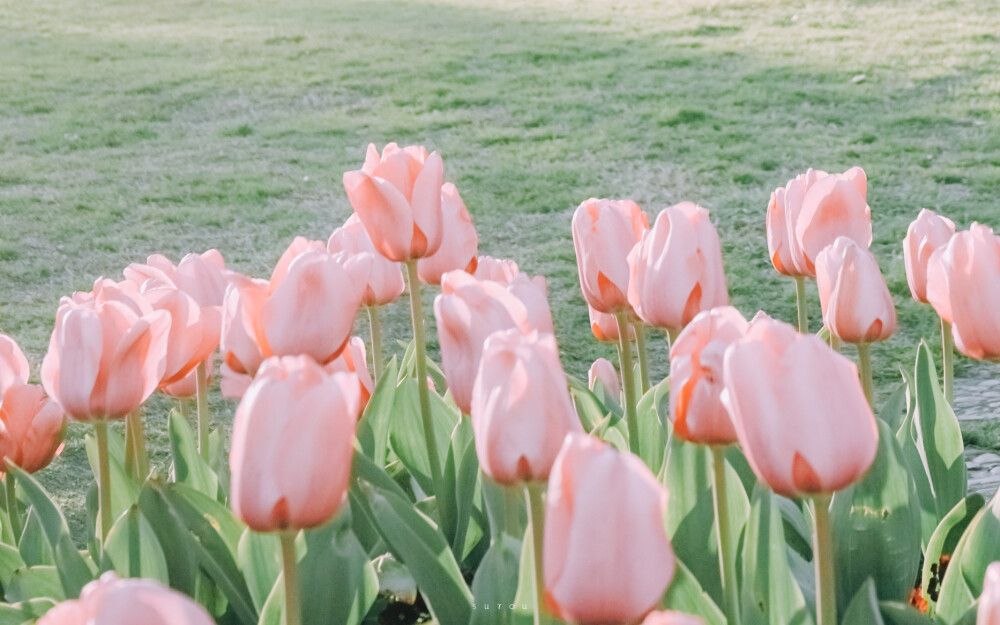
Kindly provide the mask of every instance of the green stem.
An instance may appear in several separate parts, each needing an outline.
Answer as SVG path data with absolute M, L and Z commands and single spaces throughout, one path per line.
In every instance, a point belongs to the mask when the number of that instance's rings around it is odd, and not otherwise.
M 646 330 L 645 325 L 641 322 L 636 321 L 631 324 L 635 332 L 641 385 L 643 393 L 649 390 L 650 386 L 650 380 L 648 358 L 648 353 L 646 339 Z
M 371 336 L 371 343 L 374 377 L 375 382 L 381 379 L 382 373 L 384 369 L 384 359 L 382 339 L 382 329 L 378 306 L 369 306 L 367 309 L 369 319 Z
M 544 588 L 543 555 L 545 514 L 542 497 L 543 485 L 534 483 L 525 484 L 525 496 L 529 513 L 532 538 L 535 591 L 533 611 L 534 615 L 534 625 L 541 625 L 548 622 L 544 606 Z
M 295 545 L 296 531 L 284 531 L 280 535 L 285 597 L 285 625 L 301 625 L 301 610 L 299 594 L 299 587 L 297 577 L 297 559 Z
M 198 447 L 200 455 L 207 461 L 209 458 L 209 449 L 210 445 L 209 441 L 210 419 L 208 400 L 209 385 L 208 380 L 208 371 L 206 362 L 202 361 L 197 367 L 196 375 L 197 416 L 198 434 Z
M 870 406 L 874 406 L 873 401 L 874 388 L 870 347 L 870 343 L 859 343 L 857 346 L 858 351 L 859 369 L 860 376 L 864 392 Z
M 434 434 L 427 381 L 426 350 L 420 286 L 416 261 L 410 260 L 405 263 L 408 278 L 410 294 L 411 314 L 415 346 L 416 374 L 422 422 L 432 482 L 434 486 L 436 495 L 444 493 L 441 487 L 441 469 L 436 440 Z
M 830 496 L 825 494 L 813 496 L 814 518 L 814 560 L 816 580 L 816 606 L 817 618 L 816 625 L 836 625 L 837 611 L 835 589 L 835 574 L 829 512 Z
M 949 404 L 953 401 L 954 352 L 954 342 L 951 323 L 942 318 L 941 323 L 942 367 L 942 377 L 945 397 Z
M 796 289 L 797 323 L 799 332 L 804 333 L 808 333 L 809 329 L 807 304 L 806 295 L 805 278 L 802 276 L 795 276 Z
M 108 447 L 108 423 L 102 419 L 94 422 L 98 454 L 98 476 L 99 504 L 100 534 L 102 546 L 104 545 L 112 525 L 110 470 L 110 465 Z
M 8 471 L 5 476 L 6 496 L 8 519 L 13 537 L 15 546 L 17 545 L 22 531 L 16 495 L 16 479 L 12 472 Z
M 145 438 L 144 423 L 141 408 L 137 408 L 127 415 L 125 428 L 126 432 L 126 466 L 134 478 L 141 483 L 149 473 L 149 464 Z
M 720 446 L 711 446 L 713 461 L 713 502 L 716 519 L 719 564 L 728 623 L 732 625 L 739 625 L 740 621 L 738 594 L 736 579 L 735 559 L 730 555 L 735 555 L 730 544 L 730 535 L 728 503 L 726 493 L 725 448 Z
M 631 344 L 628 338 L 628 327 L 627 312 L 620 311 L 615 313 L 619 331 L 619 352 L 620 368 L 624 393 L 625 413 L 629 439 L 629 448 L 633 453 L 637 453 L 639 446 L 639 440 L 638 421 L 636 411 L 636 395 Z

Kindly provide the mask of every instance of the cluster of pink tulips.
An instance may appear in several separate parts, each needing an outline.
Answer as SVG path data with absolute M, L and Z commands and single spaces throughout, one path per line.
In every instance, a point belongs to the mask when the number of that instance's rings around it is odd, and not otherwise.
M 930 304 L 941 320 L 942 382 L 924 342 L 906 379 L 876 408 L 870 347 L 897 330 L 896 308 L 874 253 L 867 176 L 858 166 L 839 174 L 810 170 L 772 192 L 766 215 L 767 244 L 775 270 L 794 279 L 798 310 L 794 325 L 757 311 L 750 320 L 729 303 L 720 241 L 707 209 L 687 201 L 662 210 L 653 220 L 632 200 L 587 199 L 573 214 L 572 230 L 581 287 L 595 339 L 617 346 L 618 364 L 598 358 L 584 383 L 563 373 L 544 277 L 524 274 L 514 261 L 477 255 L 479 235 L 437 152 L 388 144 L 381 152 L 369 145 L 363 166 L 342 176 L 354 214 L 324 242 L 295 238 L 265 280 L 232 272 L 215 249 L 173 262 L 158 254 L 61 301 L 38 385 L 31 384 L 28 361 L 12 339 L 0 335 L 0 449 L 7 470 L 0 550 L 1 622 L 58 625 L 301 625 L 377 623 L 383 611 L 405 607 L 442 625 L 566 622 L 581 625 L 1000 624 L 1000 554 L 1000 503 L 967 493 L 960 430 L 950 407 L 954 349 L 975 360 L 1000 360 L 1000 238 L 982 224 L 961 232 L 945 217 L 922 209 L 902 243 L 912 298 Z M 59 455 L 67 417 L 94 426 L 86 448 L 97 478 L 90 518 L 95 533 L 82 551 L 74 545 L 60 512 L 32 476 Z M 172 464 L 167 472 L 148 458 L 143 406 L 156 391 L 175 399 L 168 419 Z M 385 354 L 380 312 L 408 291 L 414 340 L 400 356 Z M 226 463 L 207 397 L 216 380 L 224 396 L 238 400 Z M 669 345 L 670 377 L 652 381 L 647 335 L 661 329 Z M 441 368 L 427 356 L 423 288 L 434 289 L 433 316 Z M 823 327 L 813 335 L 806 296 L 808 279 L 816 279 Z M 352 335 L 363 310 L 369 339 Z

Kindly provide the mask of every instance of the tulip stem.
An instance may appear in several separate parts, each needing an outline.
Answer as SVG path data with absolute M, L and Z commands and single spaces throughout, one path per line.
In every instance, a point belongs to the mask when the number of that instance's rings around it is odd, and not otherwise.
M 651 387 L 650 381 L 646 335 L 646 330 L 644 324 L 640 322 L 634 322 L 632 325 L 635 331 L 641 386 L 644 394 Z
M 384 368 L 384 359 L 382 339 L 382 327 L 378 307 L 373 305 L 367 307 L 369 322 L 370 326 L 372 357 L 374 374 L 374 380 L 377 382 L 381 379 Z
M 628 432 L 630 452 L 637 453 L 639 446 L 639 435 L 636 408 L 635 384 L 631 343 L 628 337 L 628 327 L 627 312 L 618 310 L 615 315 L 619 331 L 619 356 L 623 390 L 624 390 L 625 415 Z
M 112 525 L 110 470 L 110 466 L 108 446 L 108 423 L 104 420 L 99 420 L 94 422 L 98 456 L 98 473 L 99 511 L 101 538 L 101 544 L 105 544 Z
M 804 333 L 809 333 L 808 313 L 806 297 L 805 277 L 801 276 L 795 276 L 796 292 L 797 316 L 797 323 L 799 332 Z
M 725 448 L 721 446 L 710 446 L 713 460 L 713 501 L 716 520 L 719 564 L 728 623 L 732 625 L 739 625 L 740 619 L 735 562 L 730 543 L 730 535 L 728 503 L 726 489 L 726 471 Z
M 5 475 L 6 498 L 8 518 L 14 542 L 14 546 L 17 546 L 22 530 L 21 526 L 16 494 L 16 479 L 13 473 L 9 471 Z
M 207 365 L 205 361 L 198 364 L 196 371 L 197 420 L 198 428 L 198 450 L 203 459 L 208 460 L 210 443 L 209 442 L 210 416 L 208 402 L 208 393 L 209 389 Z
M 814 518 L 814 561 L 816 580 L 816 606 L 817 616 L 816 625 L 836 625 L 837 611 L 835 589 L 835 574 L 833 558 L 832 539 L 829 514 L 830 495 L 825 494 L 813 496 Z
M 141 408 L 137 408 L 127 415 L 125 427 L 126 441 L 126 467 L 137 481 L 142 482 L 149 473 L 149 464 L 145 438 L 144 425 Z
M 535 592 L 534 597 L 534 625 L 541 625 L 548 622 L 544 610 L 544 582 L 543 561 L 544 530 L 545 516 L 542 495 L 543 485 L 539 483 L 530 483 L 525 485 L 525 494 L 529 515 L 532 538 Z
M 416 261 L 410 260 L 405 263 L 408 279 L 410 293 L 411 315 L 414 336 L 417 385 L 421 412 L 421 416 L 428 458 L 431 479 L 435 489 L 435 495 L 442 495 L 440 458 L 438 454 L 437 444 L 433 427 L 427 380 L 426 349 L 420 287 Z
M 280 534 L 285 600 L 285 625 L 301 625 L 301 611 L 297 573 L 297 558 L 295 546 L 296 532 L 292 531 L 285 531 Z
M 858 352 L 859 370 L 861 381 L 865 395 L 869 405 L 874 406 L 874 387 L 870 347 L 870 343 L 859 343 L 857 346 Z
M 942 378 L 945 397 L 949 404 L 952 402 L 954 393 L 953 388 L 954 366 L 954 342 L 951 323 L 941 318 L 942 371 Z

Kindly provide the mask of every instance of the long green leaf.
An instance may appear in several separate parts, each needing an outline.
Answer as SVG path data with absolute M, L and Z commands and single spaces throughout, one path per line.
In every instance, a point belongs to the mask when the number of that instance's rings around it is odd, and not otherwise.
M 298 565 L 301 573 L 302 613 L 305 623 L 335 623 L 343 625 L 357 625 L 365 618 L 378 593 L 378 579 L 361 545 L 351 531 L 350 509 L 345 509 L 337 519 L 325 526 L 305 532 L 306 553 Z
M 842 622 L 846 624 L 885 625 L 878 602 L 877 592 L 874 581 L 868 579 L 859 587 L 857 592 L 848 604 L 843 613 Z
M 921 576 L 922 595 L 933 605 L 936 601 L 941 588 L 942 574 L 940 567 L 942 556 L 946 556 L 950 559 L 961 537 L 975 516 L 985 505 L 985 501 L 981 495 L 973 494 L 960 501 L 945 517 L 938 526 L 932 536 L 924 553 L 924 563 Z
M 944 576 L 935 613 L 946 622 L 953 622 L 962 616 L 981 593 L 986 568 L 992 562 L 1000 559 L 1000 493 L 997 494 L 985 508 L 981 509 L 973 519 L 960 539 Z
M 175 481 L 188 486 L 199 492 L 214 498 L 218 496 L 219 484 L 218 477 L 202 457 L 198 450 L 195 435 L 188 421 L 178 411 L 171 411 L 168 420 L 169 435 L 173 462 L 173 472 Z
M 677 559 L 674 577 L 661 602 L 663 608 L 682 612 L 701 617 L 706 625 L 726 625 L 726 619 L 723 613 L 707 592 L 703 590 L 697 579 L 682 561 Z
M 395 356 L 386 367 L 382 375 L 378 380 L 372 395 L 358 424 L 357 431 L 357 438 L 363 453 L 377 465 L 382 466 L 386 463 L 388 448 L 388 439 L 395 399 L 398 369 Z
M 420 410 L 417 383 L 416 379 L 406 379 L 396 389 L 391 428 L 389 436 L 391 447 L 424 492 L 430 494 L 435 494 L 430 472 L 425 439 Z M 445 402 L 435 393 L 430 393 L 432 423 L 439 454 L 444 454 L 448 448 L 451 433 L 460 418 L 454 408 Z M 444 465 L 445 457 L 439 458 L 439 467 Z M 443 525 L 450 526 L 446 519 Z
M 163 550 L 149 522 L 141 512 L 137 506 L 132 506 L 116 522 L 108 536 L 105 554 L 111 567 L 122 577 L 139 577 L 157 580 L 165 584 L 169 583 L 168 568 Z

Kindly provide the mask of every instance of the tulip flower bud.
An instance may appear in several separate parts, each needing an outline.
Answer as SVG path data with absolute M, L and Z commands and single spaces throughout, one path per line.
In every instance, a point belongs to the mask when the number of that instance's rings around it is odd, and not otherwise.
M 618 344 L 620 337 L 619 327 L 617 319 L 613 314 L 601 313 L 588 305 L 589 314 L 592 333 L 598 341 Z M 631 324 L 627 324 L 626 332 L 630 341 L 635 341 L 635 329 Z
M 38 621 L 38 625 L 214 625 L 214 621 L 205 609 L 186 595 L 166 587 L 156 581 L 147 579 L 120 579 L 111 571 L 85 586 L 79 598 L 65 601 L 52 608 Z
M 983 583 L 983 589 L 979 599 L 977 614 L 976 625 L 1000 625 L 1000 562 L 993 562 L 987 567 Z
M 622 389 L 618 373 L 615 367 L 610 361 L 605 358 L 598 358 L 592 364 L 588 373 L 588 384 L 590 389 L 596 392 L 599 388 L 603 393 L 605 398 L 619 404 L 621 403 L 621 397 Z
M 231 504 L 236 515 L 254 530 L 264 532 L 315 527 L 328 521 L 337 514 L 346 496 L 351 470 L 355 424 L 360 412 L 359 382 L 356 375 L 342 372 L 330 374 L 308 356 L 270 358 L 261 367 L 237 408 L 233 426 L 232 447 L 229 459 L 231 474 Z
M 218 250 L 211 249 L 201 254 L 186 254 L 176 266 L 166 257 L 158 254 L 148 257 L 145 264 L 133 263 L 124 270 L 125 278 L 140 288 L 148 281 L 160 286 L 171 285 L 179 289 L 194 299 L 200 307 L 220 307 L 228 284 L 224 275 L 225 263 L 223 256 Z
M 921 209 L 917 218 L 910 224 L 903 242 L 904 263 L 908 283 L 912 297 L 919 302 L 928 303 L 927 292 L 927 279 L 928 263 L 933 252 L 947 243 L 955 232 L 955 224 L 949 219 L 927 209 Z
M 480 466 L 485 474 L 498 483 L 506 485 L 546 480 L 567 433 L 582 431 L 570 396 L 554 338 L 551 334 L 534 332 L 527 335 L 516 329 L 492 333 L 485 343 L 472 394 L 471 414 Z
M 728 445 L 736 442 L 737 436 L 728 413 L 722 402 L 724 356 L 728 347 L 746 334 L 748 323 L 735 308 L 724 306 L 701 312 L 690 322 L 677 338 L 670 350 L 670 416 L 675 434 L 681 439 L 700 444 L 713 445 Z
M 643 232 L 641 239 L 628 255 L 629 273 L 628 300 L 636 314 L 650 326 L 679 331 L 700 311 L 729 304 L 719 239 L 707 210 L 691 202 L 685 202 L 660 211 L 652 229 Z
M 12 338 L 4 334 L 0 334 L 0 394 L 10 386 L 16 384 L 26 384 L 30 376 L 30 369 L 29 364 L 22 350 Z
M 640 459 L 630 454 L 619 452 L 594 437 L 582 434 L 572 434 L 567 437 L 551 471 L 548 486 L 543 556 L 546 597 L 554 613 L 565 620 L 582 625 L 630 624 L 639 621 L 657 605 L 674 575 L 675 560 L 665 529 L 667 493 Z
M 401 262 L 426 257 L 435 253 L 441 245 L 443 233 L 443 219 L 441 205 L 441 189 L 444 182 L 443 162 L 437 152 L 429 153 L 423 146 L 409 146 L 401 149 L 395 142 L 386 145 L 380 155 L 373 144 L 369 145 L 363 167 L 359 170 L 346 172 L 343 176 L 343 183 L 352 207 L 364 225 L 375 248 L 388 259 Z
M 721 398 L 730 413 L 741 447 L 757 477 L 777 493 L 787 497 L 807 496 L 837 491 L 859 480 L 873 463 L 878 445 L 878 427 L 863 391 L 856 366 L 816 336 L 798 333 L 792 326 L 759 314 L 750 325 L 745 335 L 727 349 L 724 359 L 724 390 Z
M 443 274 L 453 270 L 464 270 L 470 273 L 475 273 L 477 261 L 478 236 L 470 215 L 455 185 L 451 183 L 445 183 L 441 188 L 441 208 L 443 220 L 442 240 L 441 245 L 435 253 L 420 259 L 417 264 L 419 279 L 428 284 L 439 285 Z
M 167 342 L 167 354 L 165 370 L 160 386 L 165 387 L 180 381 L 190 374 L 201 363 L 207 361 L 219 345 L 221 328 L 221 314 L 219 308 L 212 306 L 201 307 L 194 299 L 178 288 L 168 285 L 152 286 L 148 284 L 143 287 L 143 295 L 154 310 L 161 310 L 170 314 L 171 322 Z
M 589 305 L 600 312 L 613 313 L 630 308 L 627 296 L 629 291 L 629 277 L 628 254 L 648 227 L 648 217 L 635 202 L 628 200 L 601 200 L 592 198 L 585 201 L 576 209 L 572 222 L 572 231 L 580 282 L 584 297 Z
M 504 284 L 509 284 L 520 273 L 518 265 L 515 261 L 507 259 L 500 259 L 489 256 L 480 255 L 477 259 L 475 270 L 473 274 L 478 280 L 490 280 Z
M 650 614 L 643 620 L 642 625 L 704 625 L 704 621 L 700 618 L 692 615 L 671 611 L 657 611 Z
M 884 340 L 890 337 L 896 329 L 896 313 L 892 297 L 879 268 L 877 260 L 871 252 L 846 237 L 839 237 L 835 242 L 819 253 L 815 263 L 818 290 L 825 324 L 840 339 L 849 343 L 866 343 Z
M 352 336 L 349 341 L 347 347 L 340 356 L 325 366 L 325 370 L 329 373 L 346 372 L 356 375 L 359 381 L 360 403 L 359 417 L 364 410 L 374 390 L 374 382 L 370 374 L 367 364 L 366 349 L 364 340 L 357 336 Z
M 34 473 L 46 467 L 61 450 L 66 422 L 62 409 L 53 401 L 46 397 L 41 386 L 17 383 L 8 387 L 3 391 L 0 406 L 0 458 L 9 462 L 30 473 Z
M 365 286 L 361 303 L 366 306 L 384 305 L 395 301 L 405 291 L 405 285 L 400 264 L 386 258 L 376 251 L 358 215 L 353 213 L 342 226 L 334 231 L 328 241 L 327 248 L 331 254 L 343 253 L 348 257 L 364 255 L 366 262 L 352 264 L 351 267 L 361 271 L 354 278 Z

